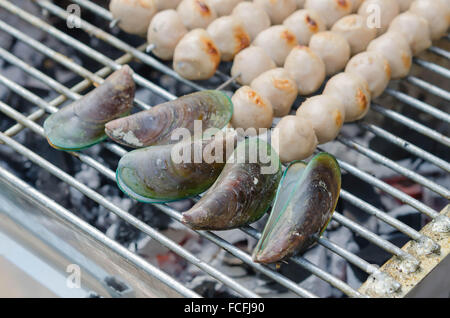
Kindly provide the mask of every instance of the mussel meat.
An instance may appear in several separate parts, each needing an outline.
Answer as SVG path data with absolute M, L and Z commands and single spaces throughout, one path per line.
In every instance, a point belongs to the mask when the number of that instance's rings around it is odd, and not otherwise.
M 227 230 L 243 226 L 256 221 L 269 209 L 276 192 L 282 173 L 281 163 L 278 156 L 271 146 L 258 138 L 251 138 L 239 143 L 236 149 L 227 162 L 224 169 L 215 183 L 197 203 L 188 211 L 183 214 L 182 222 L 196 230 Z
M 274 263 L 279 262 L 288 257 L 305 250 L 314 242 L 314 236 L 322 234 L 330 221 L 338 200 L 341 186 L 341 175 L 339 165 L 334 157 L 326 153 L 321 153 L 314 157 L 308 165 L 298 161 L 289 165 L 282 178 L 269 219 L 253 254 L 253 261 L 260 263 Z
M 204 192 L 214 183 L 224 167 L 227 159 L 227 153 L 230 154 L 234 149 L 238 138 L 236 133 L 226 133 L 220 132 L 212 137 L 185 141 L 169 145 L 153 146 L 132 151 L 123 156 L 119 162 L 116 174 L 116 180 L 121 190 L 129 196 L 139 201 L 149 203 L 164 203 L 184 199 Z
M 227 125 L 231 119 L 233 112 L 233 106 L 229 97 L 220 91 L 208 90 L 187 95 L 151 108 L 151 109 L 134 114 L 130 116 L 112 121 L 106 125 L 106 133 L 110 138 L 119 143 L 132 148 L 139 148 L 156 145 L 163 145 L 177 142 L 179 140 L 172 140 L 172 133 L 178 128 L 187 128 L 191 134 L 195 133 L 194 128 L 195 121 L 201 121 L 201 127 L 200 131 L 204 131 L 210 128 L 216 128 L 221 129 Z
M 129 114 L 132 108 L 135 91 L 135 84 L 132 77 L 133 73 L 132 69 L 125 64 L 121 69 L 115 72 L 106 79 L 103 84 L 96 88 L 80 99 L 65 107 L 48 117 L 44 124 L 44 130 L 48 141 L 51 146 L 57 149 L 71 151 L 82 150 L 102 141 L 106 138 L 105 129 L 105 124 L 112 120 Z

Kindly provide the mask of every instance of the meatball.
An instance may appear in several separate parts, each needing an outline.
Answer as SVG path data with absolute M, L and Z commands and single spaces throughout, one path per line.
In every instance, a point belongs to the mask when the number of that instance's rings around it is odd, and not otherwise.
M 264 9 L 257 5 L 253 3 L 249 2 L 241 2 L 232 10 L 232 15 L 241 20 L 242 23 L 247 32 L 250 36 L 251 40 L 255 39 L 258 34 L 262 31 L 270 27 L 271 24 L 270 19 Z
M 297 9 L 297 5 L 296 0 L 253 0 L 254 3 L 261 6 L 266 12 L 269 16 L 273 25 L 280 24 L 291 14 Z
M 362 77 L 353 73 L 347 73 L 340 73 L 334 76 L 328 81 L 323 93 L 325 95 L 333 95 L 342 102 L 345 108 L 345 122 L 351 122 L 356 121 L 364 117 L 370 109 L 371 97 L 367 81 Z
M 119 20 L 118 26 L 127 33 L 145 36 L 151 21 L 157 10 L 156 5 L 154 0 L 111 0 L 109 7 L 111 13 L 114 18 Z
M 231 121 L 232 126 L 236 129 L 240 128 L 245 130 L 253 128 L 257 130 L 264 128 L 268 129 L 271 128 L 273 119 L 273 109 L 269 101 L 254 90 L 247 86 L 243 86 L 237 90 L 231 99 L 234 107 L 233 115 Z M 249 135 L 259 134 L 258 130 L 253 132 L 248 131 L 244 134 Z
M 177 9 L 177 11 L 184 24 L 189 30 L 197 28 L 205 28 L 213 21 L 217 18 L 217 14 L 208 4 L 207 0 L 182 0 Z
M 155 0 L 156 7 L 158 11 L 161 11 L 169 9 L 176 9 L 179 4 L 182 1 L 180 0 Z
M 282 25 L 276 25 L 278 26 L 273 26 L 261 32 L 256 38 L 253 43 L 253 45 L 263 48 L 278 66 L 282 66 L 284 63 L 286 58 L 290 52 L 297 44 L 297 40 L 294 34 L 286 27 Z
M 175 48 L 173 66 L 175 71 L 183 77 L 192 80 L 204 80 L 213 76 L 220 62 L 220 52 L 209 34 L 204 29 L 196 29 L 189 32 L 183 37 Z
M 276 68 L 276 64 L 264 49 L 255 46 L 251 46 L 238 53 L 234 59 L 233 65 L 231 69 L 231 75 L 234 77 L 241 73 L 241 75 L 236 79 L 238 83 L 244 85 L 248 85 L 257 77 L 261 74 L 268 70 Z
M 401 33 L 406 39 L 408 41 L 413 54 L 413 55 L 417 55 L 428 48 L 432 45 L 431 38 L 431 33 L 428 21 L 426 19 L 411 12 L 404 12 L 395 18 L 391 23 L 389 28 L 389 32 L 393 31 Z
M 391 79 L 398 79 L 407 76 L 410 70 L 412 63 L 412 53 L 407 40 L 402 34 L 397 32 L 392 31 L 384 34 L 370 43 L 366 51 L 375 51 L 381 53 L 389 62 L 390 67 L 391 71 Z
M 214 9 L 218 16 L 223 16 L 230 15 L 232 11 L 239 3 L 243 1 L 244 0 L 207 0 L 207 1 L 210 6 L 210 7 Z
M 175 10 L 164 10 L 155 15 L 150 24 L 147 34 L 147 42 L 155 45 L 153 52 L 156 56 L 164 60 L 172 60 L 175 48 L 183 36 L 188 32 L 181 19 Z
M 208 26 L 207 31 L 211 36 L 220 51 L 222 60 L 225 61 L 232 61 L 236 54 L 250 45 L 250 37 L 244 28 L 240 20 L 232 16 L 225 16 L 217 19 Z
M 431 35 L 432 40 L 436 40 L 440 38 L 445 35 L 449 26 L 450 18 L 449 9 L 441 2 L 434 0 L 415 0 L 411 6 L 410 11 L 424 18 L 428 21 L 430 27 Z
M 379 52 L 371 51 L 373 52 L 364 52 L 354 56 L 348 63 L 345 72 L 350 73 L 354 73 L 363 77 L 368 83 L 372 98 L 375 98 L 381 95 L 389 83 L 391 76 L 391 72 L 388 60 Z
M 292 31 L 295 35 L 299 44 L 304 45 L 308 45 L 310 40 L 311 36 L 318 32 L 326 30 L 326 26 L 324 21 L 320 15 L 314 10 L 303 9 L 295 12 L 286 19 L 283 23 L 286 27 Z
M 280 160 L 284 163 L 288 163 L 297 160 L 303 160 L 311 156 L 317 147 L 318 141 L 312 125 L 310 121 L 299 116 L 286 116 L 280 121 L 272 132 L 271 143 L 273 147 L 279 154 Z
M 251 84 L 251 88 L 258 92 L 261 96 L 265 98 L 271 103 L 275 117 L 283 117 L 289 113 L 298 94 L 297 85 L 295 81 L 284 68 L 277 68 L 265 72 L 253 80 Z
M 352 11 L 352 3 L 348 0 L 306 0 L 305 5 L 304 4 L 305 9 L 312 9 L 317 11 L 317 12 L 325 21 L 327 28 L 331 28 L 334 23 L 341 18 L 346 15 L 350 14 Z
M 299 45 L 294 48 L 288 56 L 284 65 L 284 67 L 296 82 L 298 89 L 300 95 L 309 95 L 317 91 L 325 80 L 326 74 L 325 64 L 320 57 L 309 48 L 308 47 Z
M 308 99 L 303 103 L 297 111 L 296 115 L 309 121 L 312 125 L 319 144 L 323 144 L 332 141 L 338 136 L 339 132 L 343 125 L 345 117 L 345 108 L 339 99 L 338 99 L 332 95 L 319 95 Z
M 392 20 L 400 13 L 399 8 L 397 1 L 393 0 L 365 0 L 361 5 L 358 10 L 358 14 L 364 17 L 369 25 L 369 27 L 373 27 L 377 28 L 377 34 L 380 35 L 386 32 Z
M 339 72 L 344 69 L 350 57 L 351 50 L 350 46 L 344 36 L 339 33 L 330 31 L 323 31 L 325 32 L 320 32 L 312 36 L 310 42 L 309 47 L 324 61 L 326 68 L 326 73 L 329 77 L 329 75 L 333 75 Z
M 337 21 L 332 27 L 332 31 L 340 34 L 345 37 L 350 46 L 351 50 L 351 55 L 355 55 L 364 51 L 365 51 L 369 43 L 376 37 L 377 31 L 375 28 L 369 28 L 364 17 L 356 14 L 352 14 L 344 17 Z

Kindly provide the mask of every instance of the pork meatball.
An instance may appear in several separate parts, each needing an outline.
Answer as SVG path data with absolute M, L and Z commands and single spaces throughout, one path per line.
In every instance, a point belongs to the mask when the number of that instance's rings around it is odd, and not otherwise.
M 261 32 L 256 38 L 253 43 L 253 45 L 263 48 L 278 66 L 282 66 L 284 63 L 286 58 L 290 52 L 297 44 L 297 40 L 295 35 L 286 27 L 282 25 L 277 25 L 269 28 Z
M 241 2 L 232 10 L 232 15 L 239 19 L 242 23 L 247 32 L 250 36 L 251 40 L 255 39 L 258 34 L 262 31 L 270 27 L 271 23 L 269 17 L 263 8 L 253 3 L 249 2 Z
M 261 74 L 268 70 L 276 68 L 276 64 L 263 48 L 254 46 L 250 46 L 237 54 L 234 60 L 233 65 L 231 69 L 231 74 L 233 78 L 239 74 L 241 75 L 236 78 L 237 82 L 243 85 L 249 85 L 257 77 Z
M 304 45 L 308 45 L 312 35 L 319 32 L 327 30 L 326 29 L 325 21 L 322 18 L 317 12 L 313 10 L 303 9 L 295 12 L 286 19 L 283 23 L 286 27 L 294 33 L 296 37 L 299 44 Z
M 179 4 L 182 1 L 180 0 L 155 0 L 157 10 L 160 11 L 166 10 L 169 9 L 176 9 Z
M 164 10 L 155 15 L 150 24 L 147 34 L 147 40 L 149 44 L 154 44 L 155 46 L 152 52 L 158 57 L 164 60 L 172 60 L 175 48 L 181 39 L 188 31 L 182 22 L 178 14 L 175 10 Z
M 381 95 L 388 85 L 391 78 L 391 72 L 388 60 L 379 52 L 371 51 L 373 52 L 365 52 L 355 55 L 348 63 L 345 72 L 352 73 L 362 76 L 367 81 L 371 95 L 373 99 Z
M 296 114 L 296 115 L 309 121 L 312 125 L 319 144 L 323 144 L 332 141 L 338 136 L 339 132 L 343 125 L 345 117 L 345 108 L 339 99 L 338 99 L 332 95 L 319 95 L 308 99 L 301 105 Z
M 352 3 L 348 0 L 306 0 L 304 7 L 306 9 L 312 9 L 316 11 L 325 21 L 326 25 L 329 30 L 335 22 L 344 16 L 350 14 L 352 11 Z
M 309 45 L 310 49 L 314 51 L 324 62 L 326 67 L 326 73 L 328 76 L 333 75 L 339 72 L 344 69 L 350 57 L 351 50 L 349 44 L 343 35 L 339 33 L 330 31 L 323 31 L 325 32 L 320 32 L 312 36 Z
M 234 107 L 233 115 L 231 121 L 232 126 L 236 129 L 240 128 L 245 130 L 253 128 L 257 130 L 264 128 L 268 129 L 271 128 L 273 119 L 273 109 L 269 101 L 254 90 L 247 86 L 243 86 L 237 90 L 231 99 Z M 243 134 L 250 135 L 259 134 L 258 131 L 249 132 Z
M 240 20 L 232 16 L 225 16 L 217 19 L 208 26 L 207 31 L 211 36 L 220 51 L 222 61 L 232 61 L 237 53 L 250 45 L 250 37 L 244 28 Z
M 285 116 L 289 113 L 298 94 L 298 91 L 296 82 L 284 68 L 277 68 L 265 72 L 253 80 L 250 86 L 262 96 L 266 98 L 271 103 L 275 117 L 281 117 Z
M 210 36 L 204 29 L 196 29 L 189 32 L 183 37 L 175 48 L 173 66 L 175 71 L 183 77 L 192 80 L 204 80 L 213 76 L 219 64 L 221 59 L 219 50 Z
M 218 16 L 225 16 L 230 15 L 232 11 L 239 3 L 243 1 L 244 0 L 207 0 L 207 1 L 210 6 L 210 7 L 214 9 Z
M 441 39 L 440 38 L 445 35 L 449 26 L 450 18 L 449 9 L 443 3 L 436 0 L 415 0 L 410 7 L 410 11 L 424 18 L 428 21 L 430 28 L 432 41 L 433 40 Z
M 145 36 L 151 21 L 157 10 L 156 5 L 154 0 L 112 0 L 109 5 L 109 8 L 113 18 L 119 20 L 118 25 L 122 30 L 128 33 L 143 36 Z
M 432 45 L 431 38 L 431 33 L 428 21 L 426 19 L 411 12 L 404 12 L 395 18 L 391 23 L 389 28 L 389 32 L 393 31 L 401 33 L 406 39 L 408 41 L 413 54 L 413 55 L 417 55 L 428 48 Z
M 309 48 L 308 47 L 299 45 L 294 48 L 287 57 L 284 67 L 296 82 L 297 84 L 299 94 L 304 96 L 309 95 L 317 91 L 325 80 L 326 74 L 325 64 L 320 57 Z
M 217 18 L 217 14 L 208 4 L 207 0 L 182 0 L 177 9 L 178 14 L 186 27 L 190 30 L 198 28 L 205 28 L 213 21 Z
M 365 51 L 369 43 L 376 37 L 377 31 L 376 29 L 368 27 L 365 18 L 361 16 L 356 14 L 352 14 L 344 17 L 337 21 L 332 27 L 332 31 L 341 34 L 346 39 L 350 46 L 352 56 Z
M 310 121 L 299 116 L 286 116 L 280 121 L 272 132 L 271 143 L 274 149 L 278 152 L 280 159 L 283 163 L 288 163 L 297 160 L 303 160 L 311 156 L 317 147 L 318 141 L 312 125 Z
M 365 0 L 361 5 L 358 10 L 358 14 L 362 16 L 366 19 L 366 23 L 371 27 L 377 28 L 377 35 L 380 35 L 386 32 L 391 22 L 400 12 L 398 3 L 394 0 Z
M 261 6 L 266 12 L 269 16 L 273 25 L 281 24 L 283 21 L 297 9 L 297 5 L 296 0 L 253 0 L 254 3 Z
M 362 77 L 356 74 L 343 72 L 334 76 L 328 81 L 323 93 L 325 95 L 332 95 L 341 101 L 345 108 L 345 122 L 354 122 L 364 117 L 370 109 L 371 97 L 367 81 Z

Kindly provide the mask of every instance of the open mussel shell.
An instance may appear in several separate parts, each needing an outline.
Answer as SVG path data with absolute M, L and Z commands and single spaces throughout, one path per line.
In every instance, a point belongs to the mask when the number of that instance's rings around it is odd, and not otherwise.
M 116 173 L 116 179 L 120 189 L 129 196 L 139 201 L 149 203 L 164 203 L 183 199 L 203 193 L 214 183 L 224 167 L 227 159 L 226 154 L 232 152 L 237 142 L 237 133 L 220 133 L 210 138 L 185 141 L 172 145 L 154 146 L 131 151 L 120 159 Z
M 276 192 L 282 173 L 279 157 L 269 144 L 257 138 L 251 138 L 239 143 L 235 151 L 229 158 L 225 167 L 216 182 L 198 202 L 188 211 L 183 214 L 182 222 L 195 230 L 225 230 L 237 228 L 254 222 L 261 218 L 265 212 L 269 209 Z
M 315 234 L 321 235 L 330 221 L 338 200 L 341 186 L 341 175 L 339 165 L 334 157 L 326 153 L 320 153 L 307 165 L 302 162 L 293 162 L 285 171 L 268 221 L 253 254 L 253 261 L 260 263 L 276 263 L 292 255 L 305 250 L 313 243 Z
M 87 148 L 105 139 L 106 135 L 104 131 L 106 123 L 112 120 L 129 114 L 132 107 L 135 91 L 135 84 L 132 77 L 133 73 L 132 69 L 126 65 L 119 70 L 115 72 L 106 79 L 103 84 L 96 88 L 80 99 L 65 107 L 48 117 L 44 124 L 44 130 L 49 143 L 53 147 L 58 149 L 74 151 Z
M 212 90 L 206 90 L 181 97 L 175 100 L 164 103 L 151 108 L 150 110 L 143 111 L 129 116 L 112 121 L 106 125 L 106 134 L 113 140 L 119 143 L 132 148 L 139 148 L 156 145 L 164 145 L 178 142 L 180 140 L 172 140 L 172 133 L 179 128 L 186 128 L 190 134 L 195 134 L 194 127 L 195 122 L 201 123 L 200 132 L 205 131 L 210 128 L 214 128 L 221 129 L 227 125 L 231 119 L 233 112 L 233 106 L 229 97 L 220 91 Z

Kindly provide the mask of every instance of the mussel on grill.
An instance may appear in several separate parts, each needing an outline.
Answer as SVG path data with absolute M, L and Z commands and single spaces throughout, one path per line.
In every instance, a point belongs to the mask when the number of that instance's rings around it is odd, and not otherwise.
M 260 263 L 274 263 L 279 262 L 288 257 L 305 250 L 314 242 L 314 236 L 322 234 L 330 221 L 338 200 L 341 186 L 341 175 L 339 165 L 334 157 L 326 153 L 319 153 L 308 165 L 299 161 L 291 163 L 286 170 L 281 181 L 269 219 L 253 254 L 253 261 Z
M 211 128 L 216 128 L 221 129 L 227 125 L 231 119 L 233 112 L 233 106 L 229 97 L 220 91 L 214 90 L 208 90 L 187 95 L 151 108 L 151 109 L 109 122 L 106 126 L 106 133 L 110 138 L 119 143 L 132 148 L 139 148 L 156 145 L 163 145 L 177 142 L 179 140 L 172 140 L 172 133 L 178 128 L 186 128 L 191 134 L 195 133 L 194 129 L 195 121 L 201 121 L 201 132 Z
M 238 135 L 234 132 L 220 132 L 210 138 L 192 139 L 169 145 L 153 146 L 132 151 L 123 156 L 119 162 L 116 174 L 116 180 L 121 190 L 129 196 L 139 201 L 149 203 L 164 203 L 184 199 L 204 192 L 214 183 L 224 167 L 227 159 L 227 153 L 231 154 L 237 143 Z
M 105 129 L 105 124 L 112 120 L 129 114 L 132 107 L 135 91 L 135 84 L 132 77 L 134 73 L 129 66 L 125 65 L 119 70 L 115 72 L 106 79 L 103 84 L 96 88 L 80 99 L 65 107 L 48 117 L 44 124 L 44 130 L 48 141 L 51 146 L 57 149 L 71 151 L 82 150 L 102 141 L 106 138 Z
M 182 222 L 196 230 L 227 230 L 243 226 L 256 221 L 269 209 L 276 192 L 282 173 L 281 164 L 277 154 L 270 145 L 258 138 L 251 138 L 240 142 L 234 152 L 230 157 L 216 182 L 192 208 L 183 214 Z

